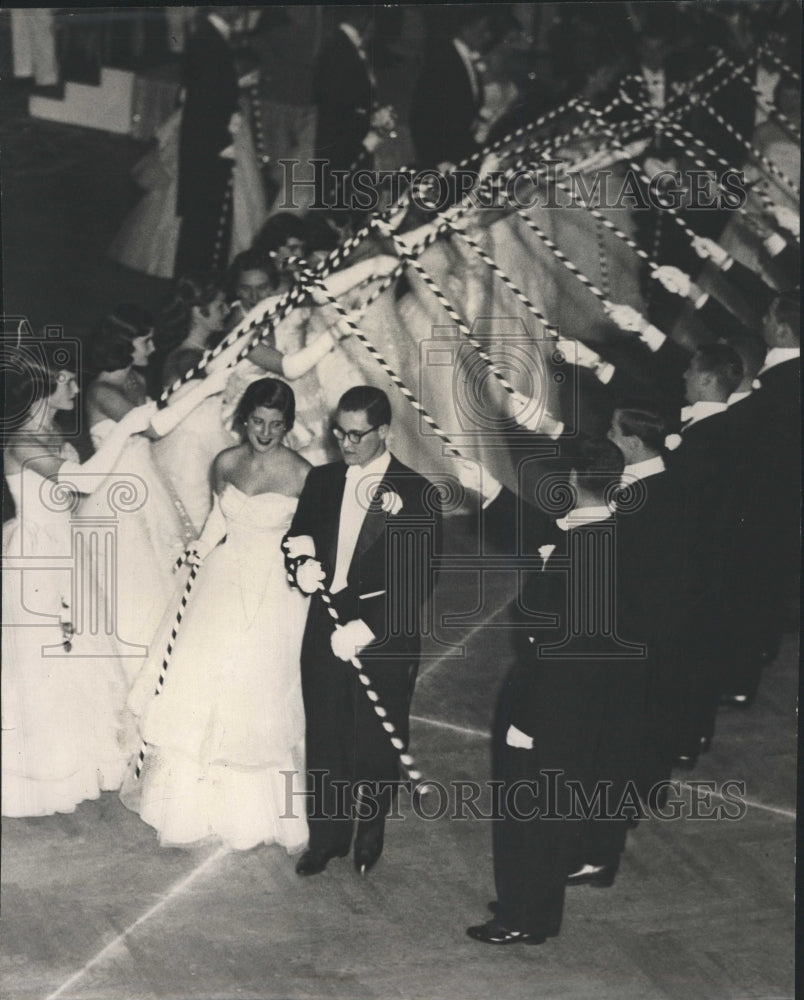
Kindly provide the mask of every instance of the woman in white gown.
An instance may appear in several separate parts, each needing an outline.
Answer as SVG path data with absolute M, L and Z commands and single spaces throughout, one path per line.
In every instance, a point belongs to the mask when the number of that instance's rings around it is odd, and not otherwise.
M 86 605 L 95 583 L 82 577 L 80 554 L 87 555 L 88 529 L 73 533 L 77 493 L 89 489 L 118 457 L 130 436 L 144 430 L 155 411 L 153 404 L 131 409 L 91 459 L 82 464 L 53 419 L 59 411 L 73 411 L 78 390 L 72 363 L 63 357 L 49 367 L 21 359 L 15 370 L 6 369 L 6 426 L 15 425 L 4 446 L 5 473 L 17 514 L 3 528 L 2 733 L 2 814 L 14 817 L 48 815 L 57 812 L 72 812 L 80 801 L 98 798 L 100 791 L 119 789 L 128 760 L 136 747 L 136 733 L 124 710 L 127 687 L 113 634 L 93 624 Z
M 349 332 L 341 324 L 321 325 L 304 335 L 311 314 L 305 306 L 296 309 L 278 326 L 275 337 L 269 337 L 233 368 L 222 400 L 213 399 L 200 406 L 191 417 L 153 446 L 155 459 L 164 476 L 171 481 L 193 523 L 200 530 L 213 502 L 210 472 L 216 454 L 240 440 L 230 420 L 248 383 L 270 371 L 294 383 L 301 379 L 301 417 L 286 443 L 314 463 L 327 460 L 325 420 L 342 390 L 361 381 L 360 374 L 337 342 Z M 167 311 L 179 348 L 168 355 L 170 363 L 166 385 L 197 364 L 213 334 L 209 321 L 217 315 L 211 308 L 211 293 L 194 277 L 177 283 L 175 298 Z M 240 255 L 234 265 L 230 287 L 248 307 L 253 303 L 257 288 L 264 297 L 266 288 L 277 289 L 276 270 L 268 260 L 249 252 Z M 327 277 L 326 284 L 332 295 L 340 296 L 371 275 L 384 275 L 396 266 L 396 258 L 380 254 Z M 279 300 L 278 296 L 260 299 L 247 311 L 238 326 L 245 329 Z M 218 356 L 208 369 L 216 372 L 234 363 L 241 344 L 234 344 Z
M 247 849 L 261 843 L 278 843 L 292 853 L 304 847 L 307 837 L 304 803 L 304 724 L 299 659 L 308 601 L 287 585 L 281 541 L 291 522 L 309 464 L 282 443 L 294 420 L 294 396 L 287 384 L 268 377 L 249 385 L 238 408 L 237 419 L 244 429 L 245 443 L 222 452 L 214 462 L 216 501 L 194 553 L 204 561 L 187 606 L 159 695 L 153 695 L 162 660 L 162 646 L 135 685 L 128 703 L 141 718 L 142 735 L 149 745 L 140 779 L 131 770 L 121 793 L 122 801 L 157 830 L 162 845 L 186 845 L 216 837 L 235 849 Z M 173 620 L 165 622 L 164 644 L 170 636 Z
M 173 429 L 195 408 L 223 389 L 225 373 L 196 383 L 188 393 L 157 414 L 147 432 L 129 440 L 113 464 L 107 467 L 108 476 L 80 506 L 82 516 L 115 517 L 117 525 L 117 579 L 106 581 L 107 594 L 116 594 L 116 617 L 119 651 L 129 682 L 133 682 L 167 607 L 172 603 L 176 585 L 173 569 L 176 560 L 197 532 L 169 481 L 161 475 L 152 459 L 151 441 Z M 93 446 L 100 448 L 125 414 L 148 399 L 143 369 L 153 349 L 153 320 L 148 312 L 133 304 L 122 303 L 104 321 L 91 349 L 91 363 L 99 373 L 88 388 L 86 409 Z M 117 513 L 109 508 L 110 487 L 116 482 L 132 493 L 131 508 Z

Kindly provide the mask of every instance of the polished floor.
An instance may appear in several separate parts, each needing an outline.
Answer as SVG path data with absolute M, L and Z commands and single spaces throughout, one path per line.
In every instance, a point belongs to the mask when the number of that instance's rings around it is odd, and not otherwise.
M 285 852 L 269 846 L 232 854 L 213 845 L 191 851 L 159 849 L 153 833 L 110 792 L 65 816 L 3 821 L 0 991 L 7 1000 L 217 1000 L 403 998 L 407 1000 L 515 1000 L 535 997 L 568 1000 L 764 1000 L 793 997 L 797 648 L 791 632 L 777 662 L 767 667 L 757 702 L 750 712 L 721 712 L 714 746 L 695 772 L 680 774 L 679 798 L 691 805 L 696 782 L 744 781 L 746 808 L 740 818 L 648 820 L 632 832 L 618 879 L 610 890 L 578 887 L 568 893 L 562 935 L 539 948 L 490 948 L 466 939 L 465 926 L 486 919 L 485 905 L 493 896 L 490 823 L 482 818 L 421 817 L 442 811 L 433 794 L 416 811 L 403 795 L 399 819 L 389 823 L 385 855 L 372 873 L 361 879 L 346 859 L 333 862 L 319 878 L 298 879 Z M 163 287 L 103 260 L 102 251 L 134 198 L 125 173 L 142 148 L 127 140 L 41 125 L 5 114 L 3 174 L 5 312 L 28 314 L 35 326 L 57 322 L 79 337 L 120 297 L 157 301 Z M 429 659 L 422 667 L 413 709 L 412 750 L 426 775 L 437 782 L 484 780 L 489 770 L 488 728 L 496 692 L 511 658 L 504 634 L 493 627 L 514 581 L 499 579 L 477 624 L 443 631 L 447 640 L 464 645 L 463 655 Z M 442 580 L 443 608 L 472 608 L 477 600 L 473 581 L 453 575 Z M 457 544 L 469 530 L 459 518 L 451 526 Z

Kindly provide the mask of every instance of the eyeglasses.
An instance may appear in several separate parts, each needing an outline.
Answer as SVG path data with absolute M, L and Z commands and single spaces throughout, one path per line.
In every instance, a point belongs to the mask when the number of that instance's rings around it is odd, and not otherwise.
M 352 430 L 347 432 L 337 424 L 332 424 L 332 431 L 333 435 L 339 442 L 348 439 L 351 445 L 358 445 L 366 435 L 377 429 L 379 425 L 371 427 L 364 431 L 360 431 Z

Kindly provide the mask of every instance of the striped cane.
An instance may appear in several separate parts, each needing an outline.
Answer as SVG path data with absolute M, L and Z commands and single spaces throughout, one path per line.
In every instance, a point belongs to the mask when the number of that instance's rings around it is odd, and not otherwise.
M 163 658 L 157 683 L 154 693 L 154 697 L 159 696 L 163 688 L 166 675 L 185 612 L 199 569 L 197 565 L 192 565 L 189 575 L 179 606 Z M 143 740 L 138 756 L 134 772 L 135 780 L 140 778 L 144 764 L 148 745 L 147 741 Z M 176 568 L 180 567 L 184 561 L 183 555 L 176 563 Z
M 411 754 L 405 748 L 405 744 L 399 735 L 393 723 L 389 720 L 387 711 L 382 705 L 378 694 L 372 685 L 371 678 L 366 674 L 359 658 L 355 655 L 349 661 L 357 671 L 359 680 L 372 707 L 396 752 L 411 781 L 416 783 L 415 793 L 420 794 L 425 793 L 427 785 L 422 784 L 423 776 Z M 320 597 L 335 627 L 342 624 L 340 616 L 333 603 L 331 594 L 322 582 L 316 592 Z M 300 590 L 294 571 L 289 568 L 286 576 L 290 584 Z M 281 545 L 284 555 L 289 561 L 288 535 L 282 539 Z

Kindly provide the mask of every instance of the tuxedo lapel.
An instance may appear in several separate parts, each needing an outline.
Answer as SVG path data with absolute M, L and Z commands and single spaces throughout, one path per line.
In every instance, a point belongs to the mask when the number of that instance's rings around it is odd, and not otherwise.
M 340 518 L 340 512 L 344 494 L 347 468 L 344 463 L 337 463 L 330 488 L 327 492 L 326 508 L 322 513 L 322 524 L 325 534 L 323 549 L 329 573 L 334 574 L 336 565 Z

